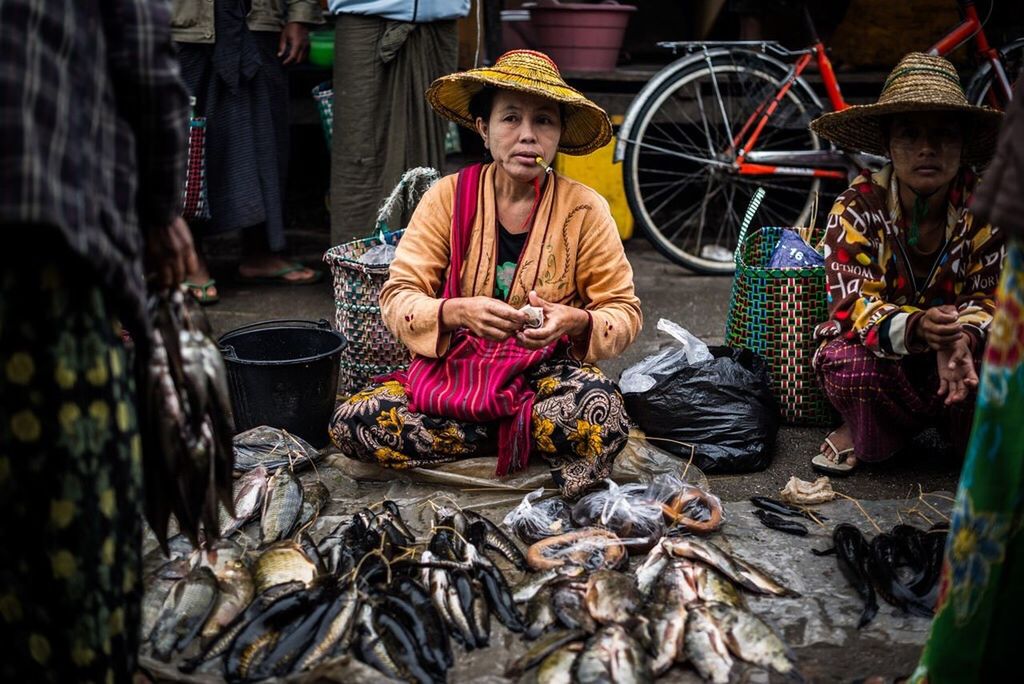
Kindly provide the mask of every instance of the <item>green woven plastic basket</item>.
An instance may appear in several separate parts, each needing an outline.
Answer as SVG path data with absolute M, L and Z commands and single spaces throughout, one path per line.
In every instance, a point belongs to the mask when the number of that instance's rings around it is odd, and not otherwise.
M 759 187 L 749 206 L 740 233 L 735 256 L 735 272 L 726 327 L 726 345 L 748 349 L 765 358 L 770 371 L 773 393 L 778 402 L 782 420 L 793 424 L 826 425 L 833 421 L 833 410 L 819 385 L 812 366 L 812 359 L 817 346 L 813 336 L 815 326 L 828 318 L 825 271 L 821 266 L 794 268 L 769 268 L 768 265 L 785 227 L 763 227 L 748 233 L 748 226 L 765 192 Z M 823 232 L 819 229 L 811 241 L 817 241 Z

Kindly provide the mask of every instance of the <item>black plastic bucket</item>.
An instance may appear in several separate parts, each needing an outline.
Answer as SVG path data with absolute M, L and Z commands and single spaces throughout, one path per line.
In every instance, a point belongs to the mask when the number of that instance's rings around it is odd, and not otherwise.
M 326 321 L 272 320 L 240 327 L 227 333 L 218 340 L 225 361 L 236 428 L 240 432 L 263 424 L 282 429 L 299 436 L 320 449 L 328 443 L 328 426 L 335 403 L 341 352 L 346 343 L 345 337 L 331 328 Z

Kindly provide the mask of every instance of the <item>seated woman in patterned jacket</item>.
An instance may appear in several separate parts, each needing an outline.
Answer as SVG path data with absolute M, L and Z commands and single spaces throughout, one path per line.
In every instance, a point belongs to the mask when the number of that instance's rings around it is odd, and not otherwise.
M 628 435 L 628 423 L 619 389 L 592 363 L 619 355 L 638 335 L 643 320 L 628 263 L 606 200 L 586 186 L 548 171 L 557 151 L 582 156 L 608 143 L 612 130 L 606 112 L 567 85 L 548 56 L 533 51 L 511 51 L 494 65 L 437 79 L 426 95 L 439 114 L 479 132 L 494 161 L 442 179 L 424 195 L 401 240 L 380 300 L 387 327 L 415 354 L 409 370 L 354 395 L 337 408 L 331 427 L 332 441 L 347 456 L 394 468 L 424 466 L 497 453 L 497 475 L 520 469 L 533 454 L 546 460 L 562 493 L 573 497 L 607 476 Z M 544 312 L 540 327 L 530 327 L 526 304 Z
M 827 437 L 811 465 L 829 473 L 847 473 L 859 463 L 889 459 L 927 427 L 936 427 L 962 455 L 971 427 L 978 362 L 994 310 L 994 298 L 1005 242 L 1000 230 L 975 219 L 968 208 L 978 180 L 970 167 L 984 165 L 991 157 L 1001 113 L 967 104 L 955 67 L 940 57 L 911 52 L 889 75 L 878 102 L 824 115 L 811 124 L 813 131 L 840 146 L 887 156 L 892 162 L 876 173 L 864 172 L 837 200 L 828 219 L 825 254 L 830 318 L 815 331 L 822 342 L 814 361 L 822 387 L 844 423 Z

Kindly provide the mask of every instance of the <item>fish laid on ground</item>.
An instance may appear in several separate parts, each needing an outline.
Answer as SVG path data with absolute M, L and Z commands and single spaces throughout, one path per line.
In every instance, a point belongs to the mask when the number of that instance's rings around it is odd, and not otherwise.
M 344 592 L 334 599 L 330 608 L 324 616 L 314 636 L 305 652 L 300 655 L 296 661 L 295 671 L 302 671 L 314 667 L 336 649 L 337 645 L 345 643 L 355 622 L 359 607 L 359 600 L 355 589 Z
M 178 581 L 168 594 L 149 639 L 152 643 L 154 656 L 158 659 L 166 662 L 174 652 L 181 650 L 198 634 L 213 608 L 217 594 L 217 579 L 208 567 L 197 567 L 190 572 L 188 576 Z
M 280 468 L 269 480 L 260 524 L 261 530 L 261 544 L 266 545 L 288 537 L 298 521 L 303 501 L 303 492 L 301 484 L 291 468 Z
M 934 612 L 934 605 L 925 602 L 900 581 L 896 569 L 896 556 L 897 540 L 889 534 L 881 533 L 873 538 L 869 545 L 869 561 L 867 566 L 875 591 L 889 603 L 903 611 L 922 617 L 931 617 Z
M 597 630 L 597 624 L 589 611 L 585 598 L 586 584 L 578 582 L 562 582 L 555 585 L 552 598 L 552 608 L 559 623 L 564 627 L 570 629 L 581 629 L 591 634 Z
M 581 565 L 568 564 L 529 575 L 522 583 L 513 588 L 513 598 L 516 603 L 525 603 L 529 601 L 545 586 L 559 578 L 580 578 L 587 572 Z
M 544 659 L 538 668 L 536 676 L 537 684 L 573 684 L 573 677 L 572 670 L 576 659 L 583 648 L 583 642 L 576 642 L 567 645 L 553 652 Z
M 494 566 L 478 568 L 477 572 L 488 603 L 492 611 L 509 630 L 515 632 L 522 632 L 525 628 L 522 617 L 519 613 L 512 597 L 511 591 L 503 574 L 494 567 Z
M 192 558 L 185 557 L 168 561 L 148 576 L 145 582 L 146 588 L 142 603 L 142 623 L 140 633 L 146 635 L 150 634 L 157 620 L 160 616 L 165 600 L 175 583 L 188 576 L 192 565 Z
M 259 465 L 253 469 L 247 472 L 234 483 L 234 516 L 229 516 L 222 506 L 221 536 L 225 538 L 230 536 L 243 525 L 255 516 L 261 509 L 268 484 L 268 471 L 263 465 Z
M 666 553 L 663 545 L 660 540 L 652 548 L 647 555 L 644 560 L 636 569 L 634 573 L 638 589 L 644 597 L 649 594 L 656 580 L 667 565 L 670 559 Z
M 674 565 L 669 565 L 655 583 L 650 595 L 645 612 L 647 620 L 644 631 L 648 650 L 654 657 L 650 664 L 654 675 L 661 675 L 676 663 L 685 661 L 685 631 L 688 611 L 687 607 L 696 597 L 696 593 L 683 569 Z
M 556 626 L 558 620 L 554 610 L 553 597 L 557 585 L 547 585 L 530 600 L 526 607 L 525 614 L 525 638 L 529 640 L 535 639 Z
M 772 669 L 781 674 L 788 674 L 794 669 L 792 652 L 777 634 L 757 616 L 745 610 L 722 604 L 708 604 L 707 609 L 711 618 L 718 626 L 728 648 L 735 656 L 746 662 L 763 667 Z
M 574 683 L 583 684 L 639 684 L 653 682 L 654 678 L 650 668 L 649 659 L 635 639 L 620 625 L 608 625 L 588 640 L 583 650 L 575 660 L 572 671 Z
M 702 605 L 695 605 L 689 610 L 685 632 L 685 647 L 687 658 L 703 678 L 716 684 L 728 684 L 734 661 L 719 627 L 712 618 L 707 607 Z
M 579 630 L 557 630 L 546 633 L 540 638 L 522 655 L 507 665 L 505 671 L 506 677 L 513 678 L 521 676 L 525 672 L 538 665 L 552 653 L 566 645 L 583 640 L 588 636 L 586 632 Z
M 805 509 L 785 502 L 762 496 L 755 496 L 750 498 L 750 502 L 755 506 L 766 511 L 779 515 L 794 517 L 804 517 L 810 520 L 829 520 L 825 516 L 811 513 Z
M 245 680 L 260 667 L 261 663 L 293 625 L 302 620 L 308 613 L 310 607 L 320 600 L 322 592 L 303 590 L 287 593 L 277 599 L 247 624 L 238 634 L 225 655 L 224 664 L 224 673 L 229 681 Z
M 229 565 L 219 570 L 214 570 L 217 581 L 218 591 L 215 605 L 201 631 L 202 637 L 212 637 L 218 634 L 240 614 L 251 602 L 255 592 L 255 586 L 250 572 L 242 561 L 232 561 Z
M 311 561 L 299 545 L 291 541 L 284 541 L 274 544 L 263 552 L 255 563 L 253 574 L 255 581 L 256 592 L 260 593 L 275 585 L 295 581 L 301 581 L 307 586 L 311 585 L 317 574 L 317 569 L 315 563 Z
M 640 606 L 641 598 L 633 577 L 622 572 L 611 570 L 599 570 L 591 575 L 587 582 L 585 593 L 585 601 L 591 615 L 597 622 L 605 624 L 610 623 L 624 624 L 634 620 L 637 610 Z
M 674 538 L 662 540 L 667 552 L 675 556 L 699 561 L 713 567 L 732 581 L 754 593 L 788 597 L 797 597 L 798 593 L 785 587 L 765 572 L 749 563 L 727 553 L 711 542 L 694 538 Z
M 833 529 L 833 540 L 834 548 L 828 552 L 815 552 L 817 556 L 832 552 L 836 553 L 839 570 L 865 603 L 858 622 L 858 630 L 870 623 L 877 613 L 878 605 L 868 566 L 870 561 L 870 548 L 861 531 L 856 527 L 847 523 L 840 523 Z
M 807 526 L 799 522 L 787 519 L 766 510 L 756 509 L 753 512 L 763 526 L 772 529 L 796 536 L 806 536 L 809 532 Z
M 716 570 L 710 567 L 701 564 L 691 566 L 693 579 L 696 586 L 698 599 L 705 603 L 720 603 L 740 608 L 746 608 L 746 601 L 736 586 Z
M 330 493 L 327 487 L 320 481 L 319 480 L 306 484 L 303 488 L 303 500 L 297 524 L 296 529 L 304 530 L 314 523 L 322 510 L 330 500 Z

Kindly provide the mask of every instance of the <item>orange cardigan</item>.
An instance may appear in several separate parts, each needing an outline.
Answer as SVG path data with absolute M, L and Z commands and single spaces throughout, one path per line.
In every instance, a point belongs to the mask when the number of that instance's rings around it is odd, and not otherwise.
M 640 303 L 634 292 L 633 275 L 606 200 L 589 187 L 553 173 L 547 182 L 509 294 L 509 304 L 517 309 L 526 303 L 530 289 L 547 301 L 585 309 L 591 316 L 590 332 L 582 339 L 574 340 L 573 355 L 586 363 L 615 357 L 633 342 L 643 325 Z M 440 331 L 441 294 L 450 262 L 450 235 L 457 174 L 442 178 L 420 201 L 400 242 L 379 302 L 386 325 L 415 355 L 437 358 L 445 355 L 452 335 Z M 478 207 L 460 283 L 463 296 L 493 296 L 498 235 L 493 165 L 488 165 L 481 175 Z

